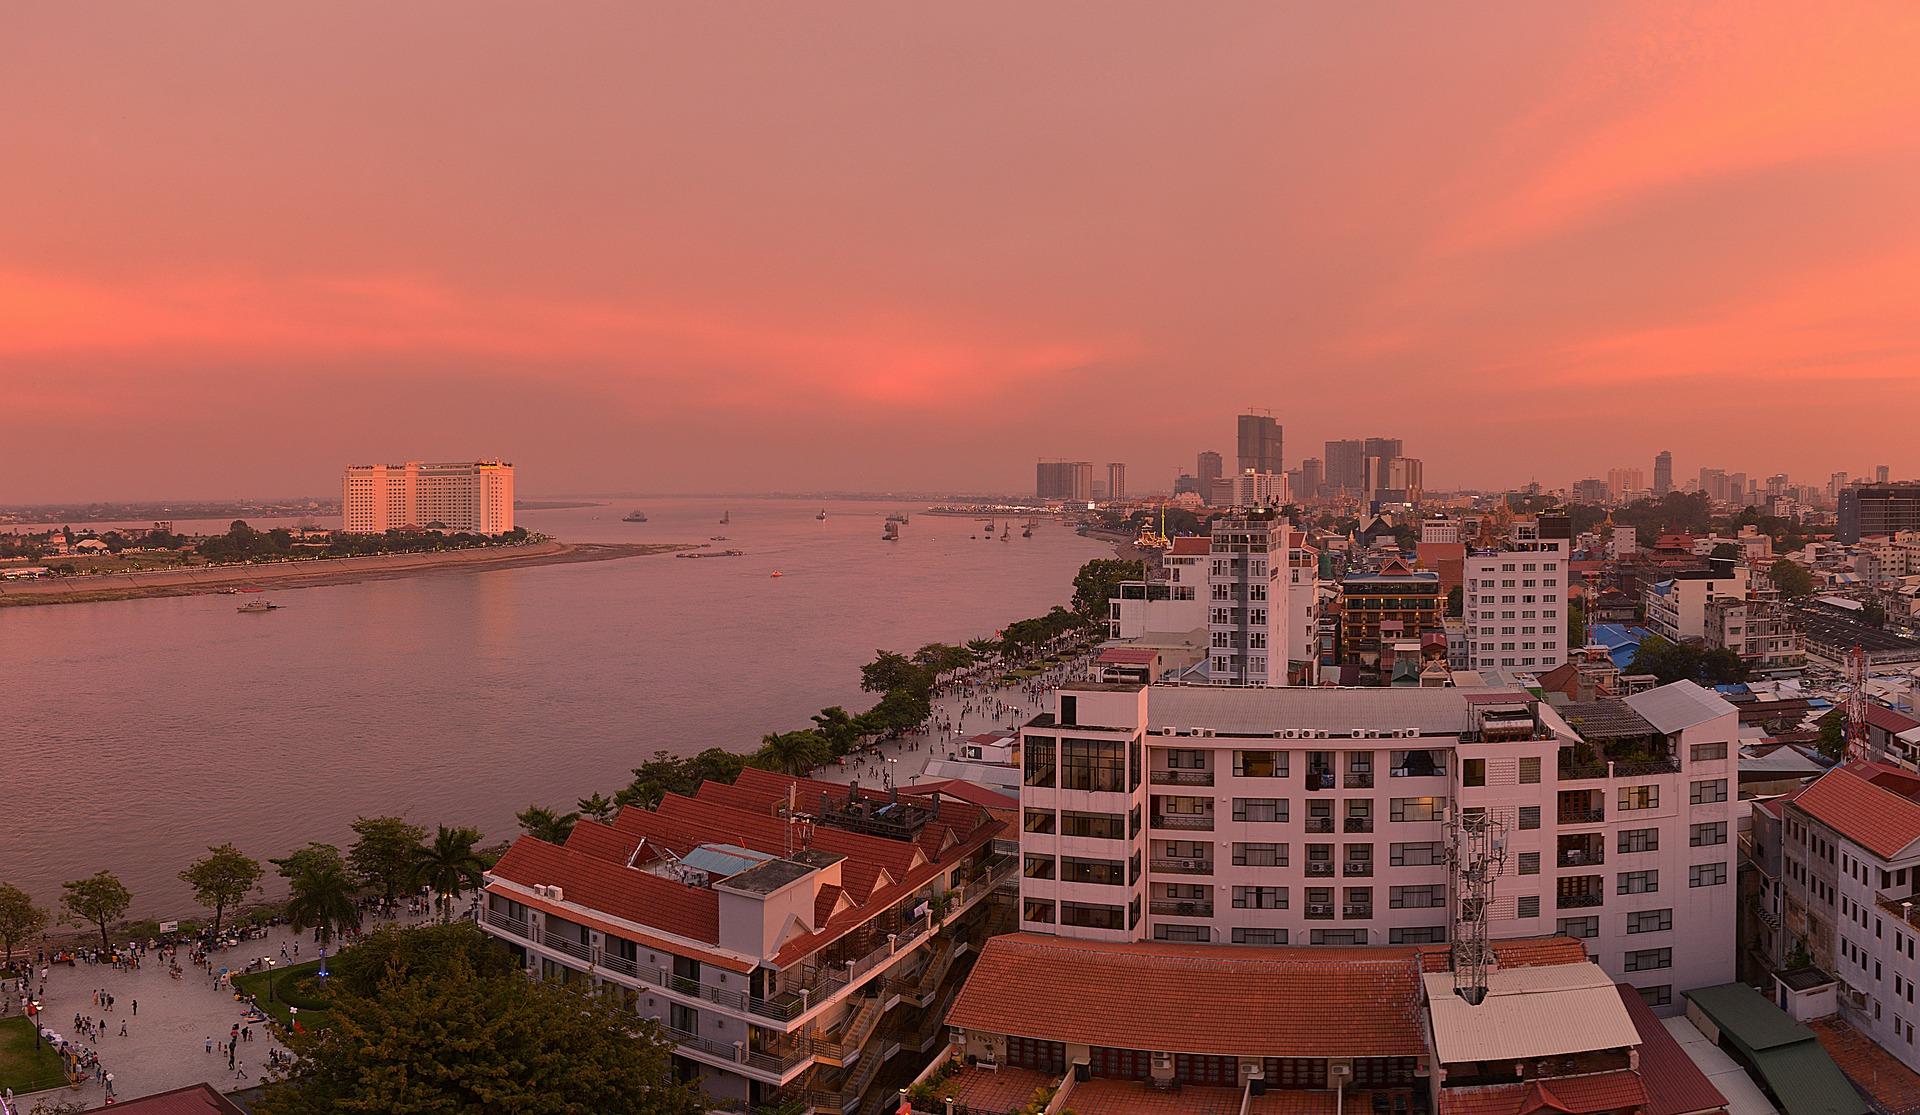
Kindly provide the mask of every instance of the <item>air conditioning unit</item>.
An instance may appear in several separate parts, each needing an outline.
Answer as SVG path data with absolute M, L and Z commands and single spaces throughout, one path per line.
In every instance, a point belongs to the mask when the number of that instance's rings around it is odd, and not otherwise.
M 1403 738 L 1418 738 L 1421 731 L 1417 728 L 1404 728 L 1402 731 Z
M 548 897 L 555 901 L 560 901 L 564 900 L 564 892 L 562 887 L 557 885 L 550 885 L 547 889 Z
M 1183 860 L 1181 863 L 1183 868 L 1189 870 L 1194 870 L 1198 869 L 1200 865 L 1200 861 L 1194 860 Z
M 1319 915 L 1324 916 L 1331 916 L 1332 912 L 1332 906 L 1325 904 L 1308 904 L 1307 909 L 1309 916 Z
M 1160 736 L 1173 736 L 1178 734 L 1177 729 L 1170 726 L 1163 726 L 1156 730 Z
M 1204 737 L 1211 738 L 1215 736 L 1215 730 L 1211 728 L 1206 728 L 1204 729 L 1200 729 L 1198 734 L 1202 735 Z

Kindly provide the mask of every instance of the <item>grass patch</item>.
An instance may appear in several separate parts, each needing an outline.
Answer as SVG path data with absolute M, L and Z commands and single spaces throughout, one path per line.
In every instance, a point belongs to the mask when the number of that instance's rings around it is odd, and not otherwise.
M 253 995 L 261 1008 L 281 1027 L 291 1029 L 293 1015 L 288 1007 L 298 1007 L 300 1024 L 306 1030 L 323 1029 L 331 1024 L 331 998 L 322 992 L 315 977 L 320 961 L 314 960 L 283 968 L 235 976 L 232 981 L 240 991 Z
M 27 1018 L 18 1015 L 0 1020 L 0 1089 L 9 1088 L 18 1096 L 67 1084 L 58 1054 L 42 1043 L 36 1050 L 33 1028 Z
M 1038 676 L 1042 673 L 1042 669 L 1032 668 L 1022 668 L 1010 672 L 1009 677 L 1015 679 L 1030 679 Z

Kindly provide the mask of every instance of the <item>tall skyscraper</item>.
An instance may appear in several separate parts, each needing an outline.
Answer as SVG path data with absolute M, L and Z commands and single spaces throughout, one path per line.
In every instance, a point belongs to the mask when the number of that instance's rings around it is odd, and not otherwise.
M 1365 473 L 1366 443 L 1360 439 L 1329 440 L 1325 444 L 1325 482 L 1331 494 L 1355 495 L 1364 491 Z
M 1249 470 L 1264 473 L 1279 473 L 1283 471 L 1282 458 L 1282 428 L 1270 414 L 1248 413 L 1238 416 L 1237 423 L 1238 470 L 1243 473 Z
M 1364 456 L 1390 459 L 1404 456 L 1403 439 L 1372 437 L 1364 440 Z
M 1653 481 L 1653 492 L 1656 497 L 1661 497 L 1673 492 L 1672 467 L 1673 460 L 1671 452 L 1663 450 L 1657 454 L 1654 460 Z
M 472 462 L 381 464 L 348 466 L 343 477 L 343 530 L 350 533 L 382 533 L 393 528 L 427 527 L 487 534 L 503 533 L 514 529 L 514 468 L 509 462 L 493 460 Z
M 1109 463 L 1106 467 L 1107 476 L 1106 493 L 1106 498 L 1111 501 L 1118 501 L 1126 498 L 1125 463 Z
M 1640 469 L 1628 467 L 1610 469 L 1607 478 L 1607 485 L 1612 498 L 1616 500 L 1626 500 L 1632 493 L 1636 493 L 1644 488 L 1644 473 Z
M 1303 460 L 1299 469 L 1300 479 L 1298 488 L 1291 493 L 1293 500 L 1304 502 L 1318 499 L 1325 480 L 1324 462 L 1319 458 L 1308 457 Z
M 1875 483 L 1884 485 L 1890 482 L 1890 466 L 1882 464 L 1875 467 Z
M 1086 501 L 1092 498 L 1092 463 L 1055 460 L 1041 460 L 1036 467 L 1036 497 L 1042 499 L 1056 499 L 1070 501 Z
M 1211 492 L 1213 483 L 1224 475 L 1224 462 L 1221 454 L 1214 451 L 1203 451 L 1198 454 L 1196 470 L 1196 477 L 1199 482 L 1199 489 L 1204 496 Z
M 1207 673 L 1210 684 L 1244 686 L 1285 685 L 1288 659 L 1289 555 L 1290 523 L 1270 507 L 1253 507 L 1215 521 L 1212 526 L 1208 622 L 1211 646 Z M 1242 472 L 1242 478 L 1263 474 Z

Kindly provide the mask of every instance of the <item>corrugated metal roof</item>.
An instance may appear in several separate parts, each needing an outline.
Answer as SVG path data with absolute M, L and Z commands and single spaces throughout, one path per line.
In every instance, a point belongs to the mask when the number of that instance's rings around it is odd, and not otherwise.
M 1854 1089 L 1826 1050 L 1809 1034 L 1808 1040 L 1763 1051 L 1754 1056 L 1754 1061 L 1766 1085 L 1777 1101 L 1782 1115 L 1869 1115 L 1870 1108 Z
M 1694 989 L 1684 993 L 1724 1034 L 1732 1037 L 1748 1050 L 1756 1052 L 1797 1042 L 1814 1040 L 1813 1031 L 1793 1019 L 1753 988 L 1743 984 L 1734 983 Z
M 1152 729 L 1206 727 L 1222 733 L 1267 734 L 1284 728 L 1334 731 L 1419 729 L 1424 734 L 1455 735 L 1469 728 L 1469 698 L 1477 690 L 1457 688 L 1381 688 L 1349 689 L 1325 688 L 1237 688 L 1202 686 L 1152 686 L 1148 696 L 1148 720 Z M 1525 701 L 1524 694 L 1514 693 L 1514 700 Z
M 1690 681 L 1681 681 L 1626 697 L 1625 702 L 1662 732 L 1669 734 L 1736 712 L 1734 706 L 1714 693 Z
M 1597 1050 L 1630 1047 L 1639 1044 L 1639 1035 L 1611 980 L 1596 964 L 1586 963 L 1499 970 L 1489 973 L 1487 997 L 1476 1007 L 1454 994 L 1452 974 L 1437 973 L 1424 976 L 1437 1056 L 1441 1063 L 1526 1059 Z

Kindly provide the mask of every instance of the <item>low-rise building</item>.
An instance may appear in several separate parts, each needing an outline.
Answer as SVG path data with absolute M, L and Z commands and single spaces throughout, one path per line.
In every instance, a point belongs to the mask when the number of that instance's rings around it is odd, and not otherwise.
M 1744 599 L 1749 592 L 1750 570 L 1727 559 L 1709 559 L 1708 568 L 1674 571 L 1667 577 L 1648 586 L 1644 596 L 1646 625 L 1655 633 L 1672 642 L 1706 639 L 1707 605 L 1717 599 Z
M 894 1052 L 931 1050 L 944 1038 L 943 1014 L 956 989 L 953 962 L 985 937 L 990 894 L 1014 867 L 995 850 L 1006 825 L 990 809 L 944 794 L 905 797 L 746 769 L 732 785 L 705 782 L 693 796 L 667 795 L 652 809 L 628 807 L 607 824 L 582 819 L 563 846 L 521 836 L 488 873 L 479 923 L 537 978 L 586 987 L 661 1025 L 675 1044 L 675 1071 L 699 1082 L 715 1100 L 737 1107 L 800 1100 L 813 1112 L 852 1112 Z
M 1707 603 L 1703 622 L 1705 643 L 1709 648 L 1733 650 L 1755 677 L 1796 674 L 1806 669 L 1806 636 L 1793 621 L 1793 613 L 1779 604 L 1737 597 L 1718 597 Z
M 1512 523 L 1507 541 L 1497 550 L 1476 550 L 1467 557 L 1465 569 L 1464 614 L 1467 623 L 1471 668 L 1539 673 L 1553 669 L 1566 660 L 1570 545 L 1562 516 L 1546 520 L 1520 520 Z

